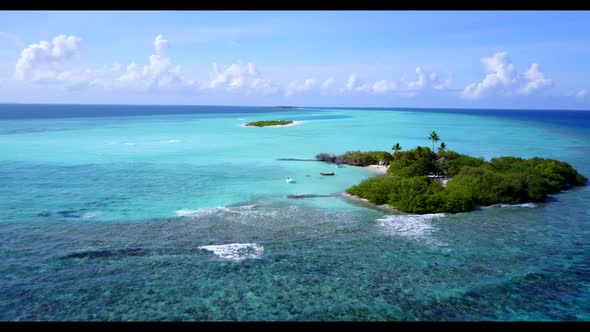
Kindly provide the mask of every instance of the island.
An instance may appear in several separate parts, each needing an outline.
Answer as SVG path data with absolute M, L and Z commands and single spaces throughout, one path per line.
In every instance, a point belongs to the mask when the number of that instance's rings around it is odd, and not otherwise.
M 274 106 L 274 108 L 285 109 L 296 109 L 299 107 L 295 106 Z
M 248 123 L 243 126 L 256 127 L 266 127 L 285 126 L 291 126 L 298 125 L 303 123 L 303 121 L 281 120 L 264 120 L 260 121 L 257 121 Z
M 454 213 L 471 211 L 480 206 L 542 202 L 550 195 L 579 186 L 584 186 L 589 179 L 579 173 L 569 164 L 562 161 L 537 157 L 528 159 L 508 156 L 493 158 L 489 161 L 448 150 L 444 141 L 434 153 L 434 143 L 440 139 L 434 131 L 430 138 L 433 142 L 433 148 L 420 146 L 404 152 L 398 142 L 392 147 L 393 153 L 385 151 L 352 151 L 339 156 L 323 153 L 317 154 L 316 159 L 325 162 L 358 166 L 381 165 L 387 166 L 386 173 L 381 176 L 371 177 L 347 189 L 346 193 L 354 197 L 363 199 L 375 205 L 385 205 L 404 212 L 420 214 L 435 213 Z

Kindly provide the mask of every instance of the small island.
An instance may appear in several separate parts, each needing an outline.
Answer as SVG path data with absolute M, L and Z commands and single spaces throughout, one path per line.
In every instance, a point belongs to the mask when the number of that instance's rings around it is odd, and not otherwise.
M 274 106 L 274 108 L 285 109 L 296 109 L 299 107 L 295 106 L 291 106 L 287 105 L 288 106 Z
M 433 143 L 433 148 L 418 146 L 414 149 L 402 152 L 399 142 L 392 147 L 393 154 L 386 151 L 348 152 L 339 156 L 323 153 L 317 154 L 316 159 L 325 162 L 364 166 L 379 164 L 387 166 L 386 174 L 366 179 L 360 183 L 347 189 L 346 192 L 354 197 L 361 198 L 377 205 L 387 205 L 403 212 L 422 214 L 431 213 L 454 213 L 472 211 L 478 206 L 487 206 L 497 204 L 519 204 L 545 201 L 548 195 L 586 184 L 588 179 L 579 173 L 568 163 L 561 161 L 536 157 L 528 159 L 508 156 L 493 158 L 489 161 L 448 150 L 444 141 L 438 148 L 438 152 L 434 152 L 434 143 L 440 139 L 434 130 L 429 138 Z
M 289 126 L 298 125 L 304 122 L 301 121 L 283 120 L 264 120 L 260 121 L 257 121 L 248 123 L 243 126 L 258 127 L 266 127 L 285 126 Z

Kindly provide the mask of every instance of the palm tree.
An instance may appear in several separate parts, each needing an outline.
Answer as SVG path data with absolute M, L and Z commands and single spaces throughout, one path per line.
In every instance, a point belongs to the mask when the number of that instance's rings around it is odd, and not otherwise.
M 397 144 L 393 145 L 392 150 L 394 151 L 394 155 L 395 157 L 396 153 L 402 150 L 402 148 L 399 143 L 395 143 Z
M 432 140 L 432 149 L 434 152 L 434 144 L 440 140 L 438 134 L 434 131 L 431 132 L 428 138 L 431 140 Z
M 442 141 L 438 149 L 439 154 L 440 153 L 443 153 L 446 149 L 446 144 L 443 142 Z

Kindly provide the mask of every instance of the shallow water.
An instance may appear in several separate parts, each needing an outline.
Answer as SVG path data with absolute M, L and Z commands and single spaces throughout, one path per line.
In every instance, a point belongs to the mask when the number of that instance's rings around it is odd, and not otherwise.
M 435 129 L 452 150 L 488 158 L 501 155 L 538 156 L 566 160 L 588 177 L 589 135 L 578 127 L 549 122 L 546 112 L 529 120 L 517 114 L 513 118 L 475 111 L 468 115 L 447 110 L 416 111 L 328 109 L 188 108 L 181 114 L 87 117 L 71 118 L 72 108 L 60 116 L 58 106 L 46 108 L 52 118 L 17 118 L 6 115 L 28 106 L 26 114 L 39 114 L 44 110 L 42 105 L 2 105 L 0 127 L 0 320 L 590 320 L 590 191 L 587 186 L 553 196 L 548 202 L 532 205 L 487 207 L 470 213 L 416 216 L 397 214 L 344 198 L 340 195 L 347 187 L 375 173 L 356 167 L 335 168 L 318 162 L 277 159 L 312 159 L 319 152 L 341 153 L 350 150 L 386 150 L 398 141 L 405 149 L 430 144 L 426 134 Z M 268 119 L 303 120 L 303 125 L 283 128 L 240 128 L 244 122 Z M 88 115 L 110 115 L 116 111 L 77 106 Z M 320 177 L 321 171 L 335 171 L 336 177 Z M 141 114 L 141 107 L 134 107 L 126 113 Z M 284 183 L 287 176 L 296 179 L 296 184 Z

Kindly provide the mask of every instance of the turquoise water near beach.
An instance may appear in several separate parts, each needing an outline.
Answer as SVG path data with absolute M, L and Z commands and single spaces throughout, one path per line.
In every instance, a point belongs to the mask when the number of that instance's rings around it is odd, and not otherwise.
M 213 107 L 37 105 L 0 105 L 0 320 L 590 320 L 590 191 L 587 186 L 552 196 L 546 203 L 484 208 L 471 213 L 412 216 L 379 209 L 342 197 L 344 189 L 375 174 L 366 169 L 348 166 L 341 168 L 309 160 L 319 152 L 340 153 L 351 150 L 388 150 L 398 141 L 404 149 L 431 144 L 426 135 L 434 129 L 451 150 L 486 158 L 504 155 L 555 158 L 569 162 L 584 175 L 590 176 L 590 113 L 558 111 L 492 111 L 380 109 Z M 240 126 L 246 122 L 275 119 L 304 121 L 300 126 L 255 128 Z M 318 175 L 324 171 L 337 173 L 329 178 Z M 289 195 L 313 195 L 295 200 Z M 286 176 L 296 183 L 285 183 Z

